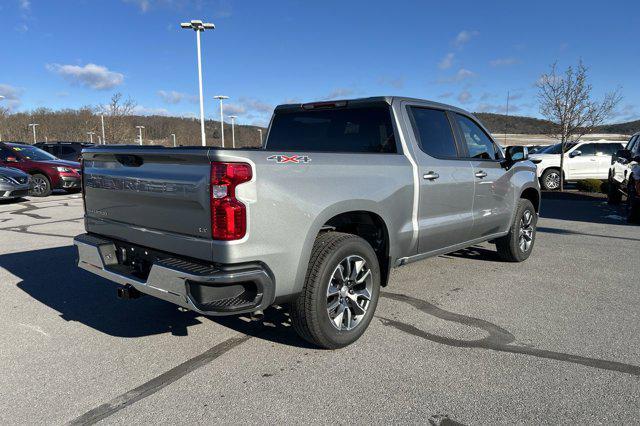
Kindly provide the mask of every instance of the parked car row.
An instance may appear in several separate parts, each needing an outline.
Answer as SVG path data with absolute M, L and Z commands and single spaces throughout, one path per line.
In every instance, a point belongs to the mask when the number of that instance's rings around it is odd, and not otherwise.
M 600 140 L 602 141 L 569 142 L 565 144 L 564 168 L 564 181 L 575 181 L 587 179 L 594 179 L 607 180 L 612 157 L 615 153 L 625 148 L 622 142 Z M 537 174 L 543 189 L 550 190 L 556 190 L 560 188 L 560 164 L 561 144 L 559 143 L 545 148 L 538 152 L 530 155 L 530 159 L 537 165 Z
M 13 185 L 22 185 L 26 174 L 28 195 L 38 197 L 49 196 L 54 189 L 63 189 L 67 191 L 79 191 L 81 187 L 81 167 L 79 162 L 62 160 L 43 150 L 31 145 L 16 143 L 0 143 L 0 182 L 4 184 L 0 189 L 0 196 L 7 198 L 14 198 L 26 195 L 22 186 L 17 187 Z M 18 169 L 22 174 L 14 172 Z

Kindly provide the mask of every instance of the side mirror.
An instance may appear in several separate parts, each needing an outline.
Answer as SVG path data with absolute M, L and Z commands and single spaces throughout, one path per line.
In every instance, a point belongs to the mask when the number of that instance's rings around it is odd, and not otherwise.
M 523 146 L 511 146 L 506 149 L 505 155 L 508 164 L 512 164 L 519 161 L 524 161 L 528 160 L 528 148 Z
M 6 157 L 6 162 L 16 163 L 19 162 L 18 158 L 13 156 L 8 156 L 10 157 Z
M 626 149 L 621 149 L 616 152 L 615 157 L 624 159 L 628 161 L 631 161 L 632 157 L 631 151 L 630 151 Z
M 574 158 L 575 157 L 583 155 L 581 154 L 583 153 L 579 150 L 573 150 L 569 155 L 570 158 Z

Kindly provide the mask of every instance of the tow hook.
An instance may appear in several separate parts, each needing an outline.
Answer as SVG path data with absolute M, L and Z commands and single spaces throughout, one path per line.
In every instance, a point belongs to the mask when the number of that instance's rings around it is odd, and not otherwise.
M 122 286 L 117 288 L 117 297 L 122 300 L 130 300 L 139 298 L 142 294 L 131 285 L 127 284 L 128 285 Z

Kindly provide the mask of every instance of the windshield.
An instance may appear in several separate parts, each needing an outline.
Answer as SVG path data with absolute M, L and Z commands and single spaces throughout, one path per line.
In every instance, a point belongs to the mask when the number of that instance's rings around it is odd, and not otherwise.
M 44 161 L 57 160 L 58 158 L 38 148 L 30 146 L 15 146 L 15 145 L 10 148 L 22 156 L 28 159 L 35 161 Z
M 560 154 L 561 152 L 561 143 L 551 145 L 539 151 L 537 152 L 539 153 L 550 154 Z M 564 151 L 565 153 L 575 146 L 576 146 L 577 143 L 573 142 L 569 142 L 565 144 L 565 149 Z

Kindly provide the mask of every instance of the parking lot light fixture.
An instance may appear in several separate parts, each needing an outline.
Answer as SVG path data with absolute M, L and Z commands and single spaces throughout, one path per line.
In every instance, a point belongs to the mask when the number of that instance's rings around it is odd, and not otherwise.
M 173 142 L 173 147 L 176 147 L 176 138 L 175 134 L 171 134 L 170 136 L 172 136 Z
M 260 145 L 261 147 L 263 142 L 262 129 L 257 129 L 259 133 L 259 138 Z
M 229 116 L 230 120 L 231 118 L 232 137 L 232 147 L 235 148 L 235 133 L 234 129 L 235 125 L 235 121 L 237 118 L 237 116 L 233 115 Z
M 139 136 L 139 145 L 141 145 L 143 144 L 142 133 L 142 129 L 146 128 L 143 126 L 136 126 L 137 130 L 138 128 Z
M 205 124 L 204 117 L 204 109 L 203 90 L 202 75 L 201 52 L 201 47 L 200 34 L 202 31 L 215 29 L 215 25 L 212 23 L 204 23 L 200 20 L 192 20 L 189 22 L 180 24 L 182 29 L 191 29 L 196 32 L 197 54 L 198 75 L 199 83 L 200 118 L 201 130 L 201 140 L 202 146 L 206 146 Z
M 215 98 L 213 99 L 218 99 L 220 103 L 220 115 L 221 135 L 221 141 L 222 147 L 223 149 L 225 145 L 224 142 L 224 125 L 223 104 L 223 100 L 228 99 L 229 99 L 229 97 L 224 95 L 218 95 L 213 97 Z
M 33 142 L 34 144 L 37 143 L 36 130 L 36 126 L 40 125 L 36 123 L 31 123 L 27 126 L 32 127 L 33 131 Z
M 88 135 L 90 139 L 90 143 L 93 144 L 93 135 L 96 133 L 92 131 L 89 132 L 87 132 L 87 136 Z

